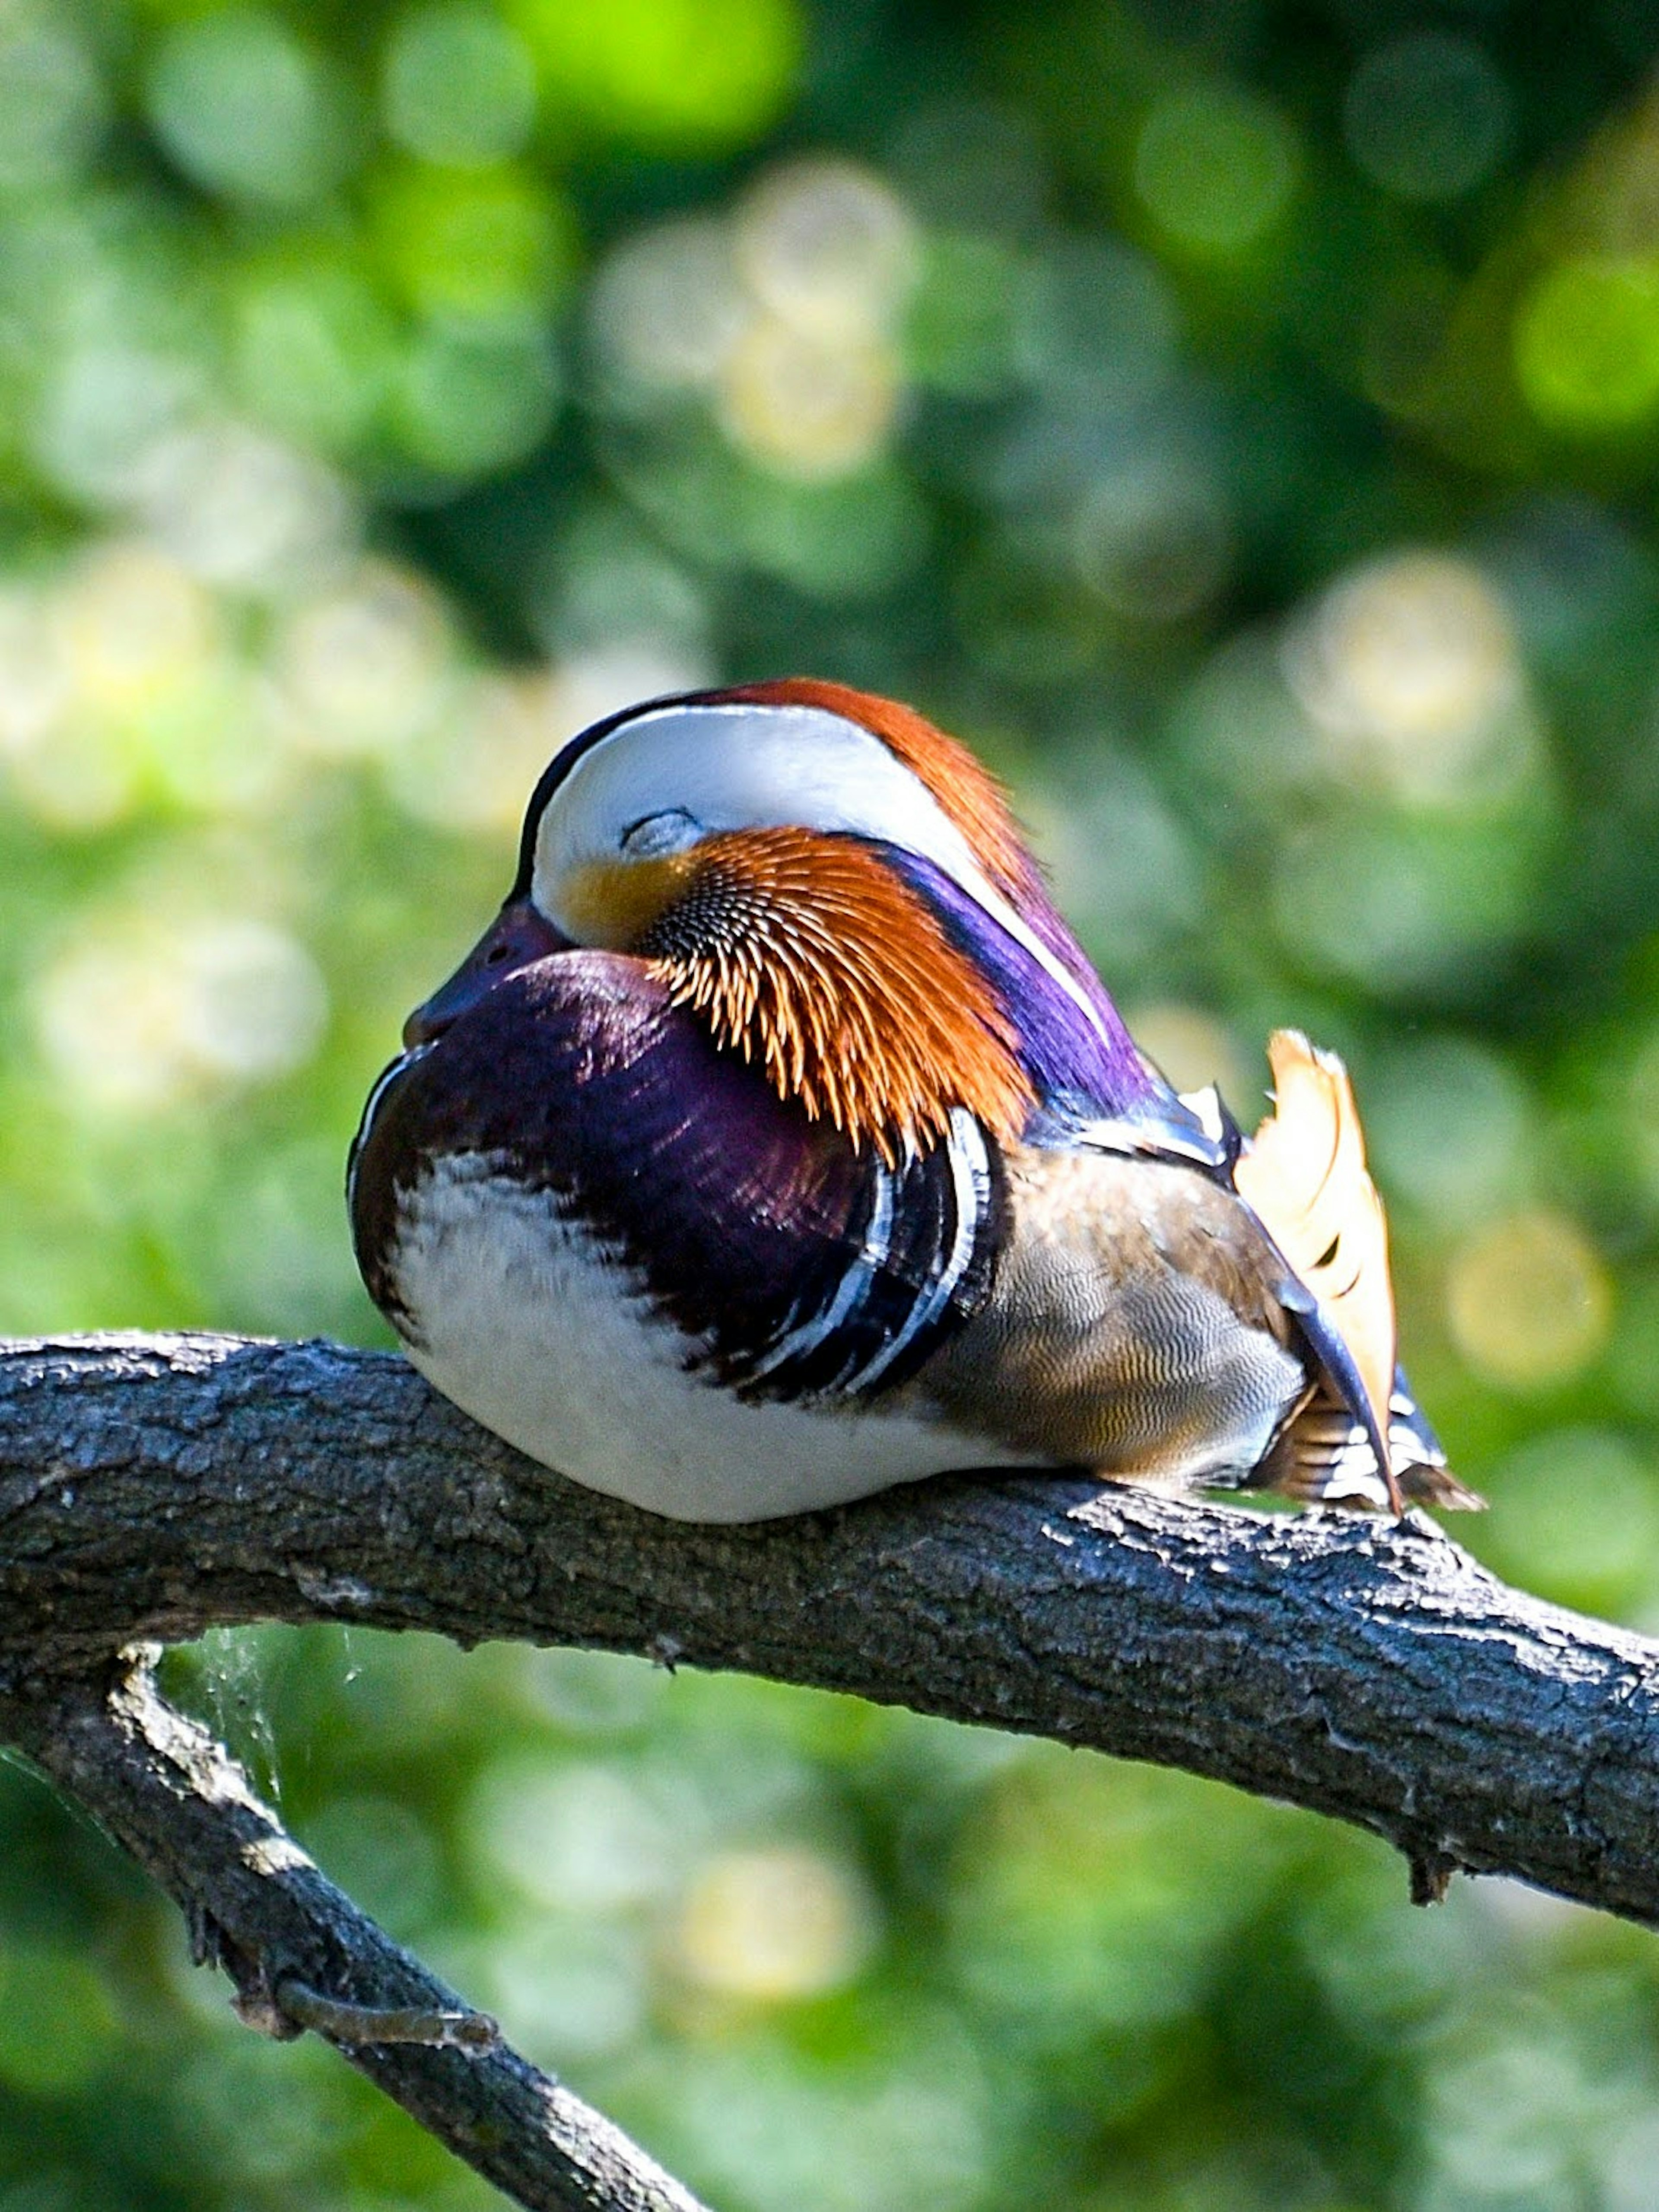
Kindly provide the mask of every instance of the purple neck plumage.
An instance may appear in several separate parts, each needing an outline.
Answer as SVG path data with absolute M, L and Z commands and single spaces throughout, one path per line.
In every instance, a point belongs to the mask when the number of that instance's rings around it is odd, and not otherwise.
M 1012 936 L 964 890 L 933 864 L 901 848 L 888 847 L 884 856 L 930 902 L 951 937 L 994 985 L 1018 1027 L 1021 1058 L 1038 1094 L 1042 1117 L 1063 1126 L 1101 1116 L 1132 1120 L 1161 1114 L 1174 1101 L 1169 1087 L 1146 1062 L 1091 963 L 1036 878 L 1019 901 L 1020 918 L 1077 983 L 1094 1019 L 1026 948 Z

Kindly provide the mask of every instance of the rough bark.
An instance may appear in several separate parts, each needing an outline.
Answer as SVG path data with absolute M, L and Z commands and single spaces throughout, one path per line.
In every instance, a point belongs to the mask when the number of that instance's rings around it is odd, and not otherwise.
M 238 2010 L 250 2026 L 282 2039 L 314 2025 L 357 2068 L 516 2203 L 538 2212 L 702 2212 L 696 2200 L 596 2111 L 513 2051 L 495 2028 L 392 1942 L 326 1879 L 252 1793 L 240 1770 L 199 1726 L 158 1697 L 143 1655 L 103 1672 L 0 1702 L 0 1735 L 23 1750 L 127 1848 L 185 1910 L 198 1957 L 222 1965 L 236 1987 Z
M 1407 1855 L 1417 1896 L 1436 1896 L 1453 1871 L 1502 1872 L 1637 1920 L 1659 1921 L 1659 1644 L 1545 1605 L 1497 1583 L 1432 1525 L 1337 1516 L 1267 1516 L 1059 1477 L 964 1477 L 892 1492 L 851 1510 L 758 1527 L 701 1529 L 658 1520 L 548 1476 L 441 1401 L 400 1359 L 319 1344 L 125 1336 L 0 1346 L 0 1726 L 104 1819 L 220 1938 L 244 1991 L 269 1993 L 270 1959 L 296 1957 L 300 1981 L 368 2003 L 455 2003 L 374 1931 L 386 1956 L 329 1948 L 330 1903 L 305 1942 L 252 1937 L 215 1884 L 213 1850 L 166 1811 L 201 1795 L 177 1777 L 216 1752 L 201 1738 L 182 1753 L 139 1677 L 104 1695 L 112 1654 L 136 1639 L 180 1641 L 214 1624 L 324 1620 L 621 1650 L 824 1687 L 1182 1767 L 1371 1828 Z M 354 2058 L 426 2118 L 416 2077 L 453 2083 L 489 2054 L 419 2051 Z M 149 1767 L 147 1826 L 125 1810 L 123 1760 Z M 690 2203 L 690 2199 L 522 2193 L 526 2204 Z M 544 2087 L 518 2107 L 549 2132 Z M 468 2153 L 464 2118 L 447 2138 Z

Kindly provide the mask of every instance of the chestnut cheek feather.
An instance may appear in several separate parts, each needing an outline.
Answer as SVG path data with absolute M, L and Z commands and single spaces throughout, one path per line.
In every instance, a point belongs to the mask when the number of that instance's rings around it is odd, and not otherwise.
M 657 963 L 676 999 L 703 1014 L 718 1042 L 757 1065 L 777 1091 L 895 1165 L 907 1144 L 922 1151 L 945 1133 L 952 1109 L 963 1106 L 1004 1140 L 1018 1134 L 1034 1100 L 1017 1054 L 1012 1026 L 991 984 L 946 936 L 923 899 L 865 847 L 788 827 L 716 836 L 696 848 L 687 885 L 632 947 Z

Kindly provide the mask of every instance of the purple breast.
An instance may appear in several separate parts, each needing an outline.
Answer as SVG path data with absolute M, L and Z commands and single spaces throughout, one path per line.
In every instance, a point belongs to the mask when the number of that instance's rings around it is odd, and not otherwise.
M 938 1147 L 891 1174 L 833 1128 L 781 1099 L 739 1054 L 719 1049 L 700 1017 L 676 1004 L 649 964 L 622 955 L 577 951 L 517 970 L 377 1091 L 356 1158 L 350 1198 L 359 1262 L 371 1293 L 410 1340 L 420 1340 L 420 1320 L 398 1294 L 399 1215 L 407 1199 L 443 1160 L 480 1159 L 519 1189 L 549 1192 L 616 1257 L 619 1297 L 637 1290 L 685 1334 L 687 1366 L 703 1366 L 742 1392 L 786 1399 L 837 1389 L 903 1331 L 907 1358 L 884 1365 L 880 1388 L 893 1388 L 986 1297 L 1005 1224 L 1000 1172 L 972 1192 L 969 1216 L 946 1147 Z M 922 1308 L 927 1327 L 905 1325 Z

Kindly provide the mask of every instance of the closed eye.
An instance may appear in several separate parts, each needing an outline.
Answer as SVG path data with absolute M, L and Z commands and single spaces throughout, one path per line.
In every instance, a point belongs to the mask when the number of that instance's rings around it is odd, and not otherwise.
M 653 858 L 684 851 L 696 842 L 702 834 L 702 825 L 687 810 L 676 808 L 640 817 L 623 830 L 618 848 L 631 858 Z

